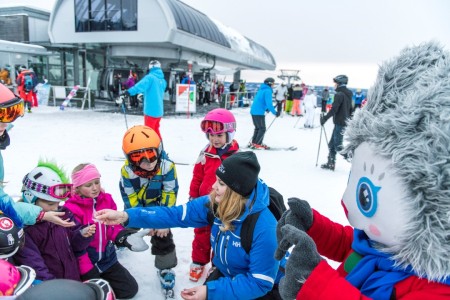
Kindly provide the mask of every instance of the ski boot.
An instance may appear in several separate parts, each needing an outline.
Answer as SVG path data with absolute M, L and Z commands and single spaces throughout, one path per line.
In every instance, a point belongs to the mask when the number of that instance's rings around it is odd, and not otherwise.
M 194 282 L 198 282 L 202 275 L 204 270 L 204 266 L 199 264 L 193 263 L 190 266 L 190 272 L 189 279 Z
M 175 294 L 173 289 L 175 284 L 175 274 L 173 270 L 171 269 L 165 269 L 161 270 L 158 270 L 157 272 L 160 279 L 161 286 L 163 290 L 163 293 L 165 297 L 165 299 L 175 299 Z
M 327 163 L 321 165 L 322 170 L 323 169 L 327 169 L 333 171 L 335 170 L 335 159 L 334 159 L 330 157 L 328 157 L 328 159 Z

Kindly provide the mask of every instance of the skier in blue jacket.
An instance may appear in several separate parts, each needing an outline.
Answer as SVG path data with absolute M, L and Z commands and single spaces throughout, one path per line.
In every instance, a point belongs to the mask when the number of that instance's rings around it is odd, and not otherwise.
M 164 95 L 167 85 L 159 60 L 152 60 L 149 64 L 149 70 L 146 76 L 135 85 L 127 90 L 125 94 L 132 96 L 142 93 L 144 98 L 143 102 L 144 122 L 145 125 L 154 129 L 158 136 L 162 139 L 159 129 L 160 125 L 160 121 L 164 113 L 163 103 Z
M 270 149 L 267 145 L 263 144 L 263 141 L 266 130 L 266 126 L 265 117 L 266 111 L 271 111 L 277 118 L 279 115 L 274 108 L 272 99 L 272 95 L 273 91 L 272 88 L 275 82 L 274 78 L 265 78 L 263 85 L 262 83 L 255 97 L 251 107 L 250 112 L 252 116 L 252 120 L 255 127 L 253 136 L 249 147 L 255 149 Z
M 274 259 L 274 252 L 277 246 L 276 237 L 276 219 L 268 208 L 269 202 L 269 190 L 267 185 L 258 178 L 260 167 L 255 154 L 250 151 L 237 153 L 224 160 L 216 172 L 217 179 L 213 186 L 213 190 L 210 195 L 200 197 L 183 205 L 171 207 L 152 207 L 132 208 L 121 212 L 110 210 L 101 210 L 97 212 L 96 219 L 110 225 L 122 223 L 129 227 L 146 228 L 189 227 L 203 227 L 209 224 L 208 215 L 214 219 L 211 230 L 211 245 L 214 252 L 213 264 L 215 268 L 210 274 L 204 285 L 182 290 L 181 295 L 184 299 L 256 299 L 263 297 L 279 297 L 278 291 L 274 286 L 280 262 Z M 248 254 L 242 247 L 240 235 L 243 222 L 249 215 L 261 212 L 255 226 L 252 239 L 251 249 Z

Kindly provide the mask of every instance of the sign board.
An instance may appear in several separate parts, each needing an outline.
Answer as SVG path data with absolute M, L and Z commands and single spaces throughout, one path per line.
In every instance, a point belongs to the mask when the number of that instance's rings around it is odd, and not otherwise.
M 176 107 L 175 111 L 177 112 L 194 113 L 196 112 L 196 85 L 194 84 L 177 84 L 176 87 Z

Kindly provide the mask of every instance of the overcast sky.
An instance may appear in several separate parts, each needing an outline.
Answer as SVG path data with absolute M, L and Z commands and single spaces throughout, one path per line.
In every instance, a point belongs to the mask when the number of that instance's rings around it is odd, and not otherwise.
M 331 84 L 331 78 L 339 73 L 346 73 L 350 78 L 350 86 L 370 87 L 375 77 L 378 64 L 396 54 L 404 47 L 433 39 L 438 40 L 450 50 L 450 0 L 317 0 L 311 1 L 289 0 L 266 1 L 254 0 L 182 0 L 187 4 L 228 26 L 234 28 L 247 37 L 266 47 L 274 56 L 277 63 L 277 71 L 260 71 L 261 77 L 280 75 L 279 69 L 298 69 L 303 80 L 308 84 Z M 54 0 L 39 0 L 43 8 L 51 9 Z M 16 0 L 16 2 L 27 2 L 35 4 L 36 0 Z M 0 0 L 0 3 L 11 3 L 11 0 Z
M 375 77 L 378 64 L 396 54 L 404 47 L 432 39 L 436 39 L 450 49 L 450 1 L 442 0 L 323 0 L 307 1 L 287 0 L 267 1 L 245 0 L 209 1 L 201 0 L 183 0 L 189 5 L 233 28 L 269 49 L 277 61 L 277 69 L 300 69 L 300 75 L 306 82 L 310 81 L 314 84 L 331 84 L 331 78 L 339 73 L 347 73 L 350 78 L 349 85 L 367 87 L 372 84 Z

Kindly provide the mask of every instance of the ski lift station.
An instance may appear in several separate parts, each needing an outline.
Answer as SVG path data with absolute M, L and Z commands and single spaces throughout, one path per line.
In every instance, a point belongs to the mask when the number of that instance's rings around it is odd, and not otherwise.
M 85 86 L 89 83 L 89 89 L 95 92 L 95 97 L 112 100 L 118 93 L 117 81 L 128 76 L 132 71 L 140 78 L 146 73 L 149 61 L 155 59 L 160 60 L 169 88 L 173 89 L 180 77 L 185 73 L 192 74 L 194 80 L 203 79 L 214 79 L 217 74 L 233 74 L 233 81 L 240 82 L 240 70 L 275 70 L 277 64 L 272 54 L 263 46 L 178 0 L 57 0 L 51 12 L 30 6 L 16 6 L 12 0 L 9 5 L 0 7 L 0 53 L 0 67 L 9 67 L 12 78 L 20 65 L 33 68 L 41 81 L 45 75 L 51 85 L 70 87 L 76 85 Z

